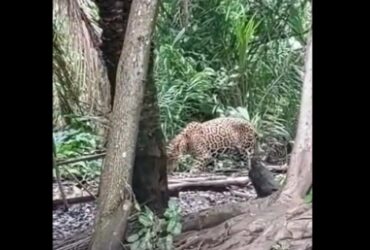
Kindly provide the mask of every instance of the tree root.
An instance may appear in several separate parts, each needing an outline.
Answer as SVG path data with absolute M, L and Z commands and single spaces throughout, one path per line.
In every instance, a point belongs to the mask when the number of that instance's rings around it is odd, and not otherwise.
M 288 249 L 309 249 L 312 245 L 312 207 L 303 203 L 293 206 L 278 202 L 275 204 L 257 213 L 244 213 L 238 216 L 232 218 L 212 228 L 184 233 L 177 239 L 175 245 L 177 250 L 197 249 L 220 250 L 234 250 L 238 249 L 242 250 L 269 250 L 275 245 L 289 245 Z

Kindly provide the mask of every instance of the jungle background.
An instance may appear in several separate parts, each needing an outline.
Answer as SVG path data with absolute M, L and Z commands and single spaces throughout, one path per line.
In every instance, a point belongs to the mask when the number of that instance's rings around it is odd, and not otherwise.
M 301 100 L 306 48 L 311 26 L 310 2 L 303 0 L 296 1 L 290 0 L 163 0 L 158 3 L 158 11 L 151 42 L 150 80 L 155 85 L 160 127 L 165 144 L 191 121 L 205 121 L 218 117 L 239 117 L 250 121 L 256 128 L 261 138 L 261 146 L 266 155 L 266 160 L 277 173 L 278 182 L 284 183 L 286 168 L 296 134 Z M 104 1 L 76 0 L 55 1 L 53 7 L 53 135 L 55 166 L 53 170 L 54 184 L 53 241 L 61 241 L 92 226 L 103 162 L 107 149 L 108 137 L 112 122 L 112 109 L 115 99 L 117 67 L 120 60 L 132 60 L 121 55 L 131 1 L 115 0 Z M 177 190 L 170 201 L 167 223 L 171 224 L 173 234 L 179 233 L 179 216 L 206 209 L 216 205 L 232 202 L 246 201 L 256 196 L 251 184 L 241 174 L 231 186 L 239 186 L 231 190 Z M 191 164 L 185 161 L 168 182 L 170 186 L 187 177 Z M 224 173 L 236 164 L 224 161 L 215 166 L 214 172 Z M 134 233 L 130 244 L 136 244 L 137 249 L 153 249 L 148 245 L 144 246 L 139 239 L 144 238 Z M 142 208 L 142 218 L 148 218 L 155 224 L 151 210 Z M 311 203 L 312 189 L 305 199 Z M 197 177 L 209 180 L 208 174 Z

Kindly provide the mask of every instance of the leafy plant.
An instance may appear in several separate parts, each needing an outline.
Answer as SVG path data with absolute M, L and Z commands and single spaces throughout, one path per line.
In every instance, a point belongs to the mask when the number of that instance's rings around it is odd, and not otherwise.
M 94 133 L 86 131 L 82 128 L 78 129 L 72 128 L 66 130 L 55 132 L 54 135 L 57 157 L 59 159 L 63 159 L 77 157 L 91 152 L 98 149 L 101 145 L 101 138 L 95 135 Z M 79 162 L 73 163 L 61 168 L 61 176 L 64 178 L 70 178 L 70 174 L 73 174 L 77 177 L 84 180 L 89 179 L 94 179 L 100 175 L 101 160 L 93 160 L 95 161 L 83 162 Z
M 129 236 L 127 240 L 130 244 L 131 250 L 153 250 L 151 249 L 169 250 L 173 249 L 173 237 L 181 233 L 181 223 L 180 208 L 176 202 L 170 199 L 169 206 L 164 213 L 164 217 L 165 218 L 161 219 L 154 215 L 154 213 L 147 207 L 144 208 L 144 211 L 141 211 L 138 216 L 138 221 L 140 225 L 139 229 L 136 233 Z

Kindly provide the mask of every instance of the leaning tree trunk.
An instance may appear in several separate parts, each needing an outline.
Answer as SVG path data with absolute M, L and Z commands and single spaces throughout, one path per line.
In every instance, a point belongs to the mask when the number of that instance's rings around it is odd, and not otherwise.
M 311 38 L 307 47 L 305 65 L 305 73 L 301 103 L 300 114 L 294 147 L 287 175 L 287 183 L 281 190 L 266 198 L 259 199 L 244 203 L 244 206 L 240 204 L 211 210 L 196 215 L 192 215 L 185 219 L 183 227 L 185 232 L 176 240 L 176 249 L 203 249 L 224 250 L 228 249 L 239 250 L 269 250 L 273 247 L 280 249 L 312 249 L 312 206 L 304 202 L 304 198 L 312 183 L 312 43 Z M 200 231 L 189 231 L 191 230 L 202 230 Z
M 133 0 L 124 43 L 117 72 L 117 79 L 115 99 L 113 108 L 112 127 L 108 142 L 108 148 L 100 183 L 99 210 L 96 221 L 95 230 L 90 247 L 91 250 L 122 249 L 122 241 L 125 233 L 127 220 L 129 214 L 132 206 L 132 196 L 131 183 L 132 171 L 134 164 L 136 144 L 138 132 L 140 115 L 141 113 L 150 52 L 150 45 L 157 5 L 157 1 L 144 2 L 139 0 Z

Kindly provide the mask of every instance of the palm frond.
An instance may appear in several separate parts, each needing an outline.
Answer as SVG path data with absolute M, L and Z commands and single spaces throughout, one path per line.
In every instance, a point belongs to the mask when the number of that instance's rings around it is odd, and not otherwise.
M 100 30 L 97 24 L 96 15 L 94 16 L 93 10 L 90 5 L 93 3 L 88 0 L 56 0 L 54 3 L 53 19 L 54 27 L 54 37 L 58 36 L 59 40 L 53 40 L 59 44 L 54 46 L 60 49 L 55 48 L 54 73 L 61 75 L 61 70 L 66 77 L 62 78 L 58 77 L 59 85 L 72 90 L 68 94 L 75 93 L 70 97 L 75 99 L 73 96 L 77 96 L 79 103 L 88 103 L 87 107 L 82 108 L 83 113 L 95 113 L 99 110 L 105 113 L 109 111 L 110 95 L 108 82 L 105 68 L 100 53 Z

